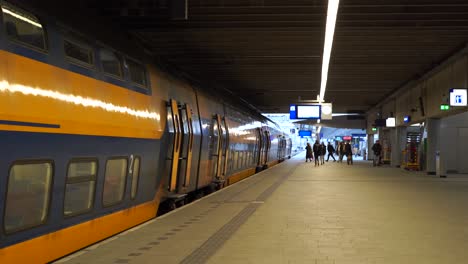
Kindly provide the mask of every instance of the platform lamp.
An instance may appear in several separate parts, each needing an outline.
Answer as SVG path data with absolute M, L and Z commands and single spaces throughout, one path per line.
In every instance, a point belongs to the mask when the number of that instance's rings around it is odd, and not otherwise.
M 319 99 L 319 103 L 325 102 L 324 99 L 328 75 L 329 65 L 334 35 L 339 4 L 339 0 L 328 0 L 327 18 L 326 23 L 325 38 L 323 55 L 322 68 L 321 82 Z

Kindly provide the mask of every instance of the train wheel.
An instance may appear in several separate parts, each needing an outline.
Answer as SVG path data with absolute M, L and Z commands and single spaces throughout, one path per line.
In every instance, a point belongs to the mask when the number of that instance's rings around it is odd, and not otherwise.
M 199 191 L 196 195 L 195 197 L 197 200 L 202 198 L 204 195 L 205 194 L 201 191 Z
M 206 188 L 205 189 L 206 194 L 210 194 L 216 191 L 217 189 L 217 184 L 213 183 L 211 184 Z
M 177 205 L 175 201 L 174 200 L 170 200 L 168 203 L 168 207 L 169 211 L 175 210 L 177 207 Z
M 187 202 L 187 198 L 185 198 L 179 201 L 179 207 L 184 206 Z

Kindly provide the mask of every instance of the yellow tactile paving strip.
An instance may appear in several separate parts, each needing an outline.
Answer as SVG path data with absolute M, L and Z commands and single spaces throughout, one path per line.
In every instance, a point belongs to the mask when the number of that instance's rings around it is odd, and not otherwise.
M 242 224 L 261 203 L 279 187 L 286 177 L 296 169 L 296 163 L 285 162 L 211 195 L 162 217 L 103 242 L 85 249 L 59 261 L 61 263 L 152 263 L 156 261 L 163 263 L 177 263 L 184 261 L 203 263 L 215 252 L 210 246 L 202 246 L 215 242 L 224 242 Z

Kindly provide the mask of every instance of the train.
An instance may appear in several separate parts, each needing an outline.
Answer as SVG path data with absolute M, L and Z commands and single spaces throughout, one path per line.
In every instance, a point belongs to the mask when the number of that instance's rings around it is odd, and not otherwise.
M 36 10 L 1 1 L 0 52 L 0 198 L 0 263 L 47 263 L 156 217 L 163 203 L 172 209 L 185 203 L 189 197 L 197 197 L 235 183 L 291 157 L 291 141 L 276 124 L 230 94 L 198 87 L 163 70 L 141 48 L 122 49 L 59 22 Z

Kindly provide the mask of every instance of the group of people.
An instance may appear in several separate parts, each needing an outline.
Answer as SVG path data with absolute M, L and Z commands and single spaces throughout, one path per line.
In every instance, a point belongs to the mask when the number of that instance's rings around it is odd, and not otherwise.
M 312 147 L 308 142 L 306 148 L 306 162 L 312 162 L 312 160 L 315 160 L 315 166 L 323 165 L 325 162 L 325 156 L 328 150 L 328 156 L 326 161 L 328 162 L 331 156 L 335 163 L 336 161 L 334 153 L 338 154 L 339 159 L 338 162 L 342 162 L 344 156 L 346 156 L 348 165 L 353 165 L 353 158 L 352 147 L 349 141 L 343 142 L 339 142 L 336 150 L 329 141 L 327 146 L 322 142 L 321 144 L 317 139 L 315 143 Z M 373 153 L 374 153 L 373 166 L 380 166 L 382 163 L 382 147 L 378 139 L 372 147 Z
M 323 165 L 325 162 L 325 156 L 328 150 L 328 156 L 326 161 L 328 162 L 331 156 L 335 163 L 336 161 L 334 154 L 337 153 L 339 157 L 338 162 L 342 162 L 345 155 L 347 158 L 347 165 L 353 165 L 352 154 L 352 147 L 349 141 L 343 142 L 338 143 L 338 147 L 337 151 L 329 141 L 327 146 L 325 146 L 324 142 L 320 143 L 317 139 L 315 143 L 312 147 L 308 142 L 306 148 L 306 162 L 312 162 L 312 160 L 315 160 L 315 166 Z

